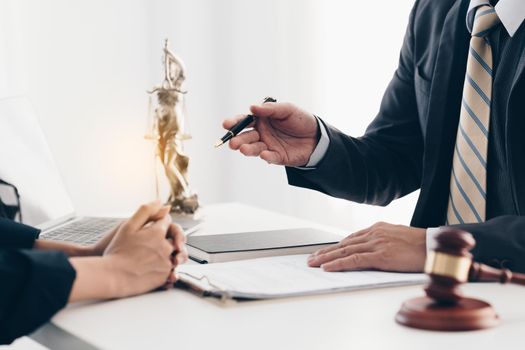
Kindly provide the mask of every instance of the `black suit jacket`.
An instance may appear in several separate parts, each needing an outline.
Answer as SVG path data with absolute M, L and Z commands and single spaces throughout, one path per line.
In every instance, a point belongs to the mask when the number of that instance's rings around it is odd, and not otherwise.
M 330 140 L 330 145 L 326 154 L 315 170 L 306 171 L 287 167 L 289 184 L 314 189 L 335 196 L 358 202 L 385 206 L 393 200 L 420 188 L 421 192 L 410 225 L 424 228 L 442 226 L 445 221 L 453 153 L 459 118 L 459 113 L 470 37 L 465 24 L 469 0 L 418 0 L 411 13 L 409 24 L 401 52 L 399 66 L 383 97 L 379 113 L 368 128 L 364 136 L 357 138 L 351 137 L 326 124 Z M 481 224 L 457 225 L 469 231 L 476 237 L 477 244 L 473 251 L 476 261 L 499 265 L 504 262 L 505 266 L 520 271 L 525 271 L 525 217 L 521 216 L 525 211 L 525 136 L 525 98 L 525 56 L 521 56 L 515 73 L 507 103 L 506 145 L 509 152 L 507 163 L 512 191 L 512 199 L 516 212 L 511 215 L 492 218 Z
M 48 320 L 67 303 L 72 285 L 76 274 L 64 253 L 48 251 L 37 251 L 31 250 L 39 233 L 37 229 L 0 218 L 0 344 L 8 344 L 17 338 L 33 331 Z

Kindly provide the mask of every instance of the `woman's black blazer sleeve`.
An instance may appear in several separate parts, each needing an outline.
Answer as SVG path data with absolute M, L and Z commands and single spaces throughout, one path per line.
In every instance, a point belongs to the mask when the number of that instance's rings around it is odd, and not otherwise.
M 0 219 L 0 344 L 8 344 L 17 338 L 30 333 L 49 320 L 55 313 L 66 305 L 76 273 L 64 253 L 52 251 L 40 251 L 30 250 L 40 230 L 4 219 Z

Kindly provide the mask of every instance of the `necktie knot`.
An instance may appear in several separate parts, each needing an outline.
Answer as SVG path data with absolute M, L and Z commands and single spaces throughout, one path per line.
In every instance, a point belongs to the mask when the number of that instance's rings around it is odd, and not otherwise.
M 495 11 L 493 7 L 488 5 L 484 5 L 477 8 L 472 19 L 470 24 L 471 32 L 472 36 L 479 37 L 484 37 L 488 35 L 490 31 L 500 24 L 500 20 Z

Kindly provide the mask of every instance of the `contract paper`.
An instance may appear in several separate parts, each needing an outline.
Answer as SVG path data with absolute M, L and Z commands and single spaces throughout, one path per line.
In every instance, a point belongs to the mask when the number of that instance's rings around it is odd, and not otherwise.
M 307 254 L 263 258 L 201 265 L 195 264 L 182 265 L 178 270 L 181 281 L 206 295 L 237 299 L 264 299 L 330 293 L 360 289 L 422 284 L 427 281 L 426 275 L 414 273 L 400 273 L 373 271 L 325 272 L 319 268 L 312 268 L 307 266 Z

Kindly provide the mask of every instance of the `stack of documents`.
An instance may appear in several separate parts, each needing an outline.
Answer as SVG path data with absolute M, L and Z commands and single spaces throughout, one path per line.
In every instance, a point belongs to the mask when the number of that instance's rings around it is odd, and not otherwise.
M 360 289 L 407 285 L 422 284 L 427 281 L 426 275 L 413 273 L 397 273 L 373 271 L 337 272 L 325 272 L 319 268 L 312 268 L 307 266 L 307 254 L 271 257 L 221 263 L 199 265 L 195 264 L 182 265 L 178 270 L 180 281 L 186 286 L 207 296 L 232 299 L 265 299 L 330 293 Z

